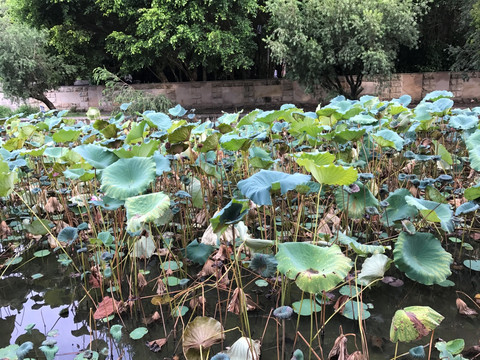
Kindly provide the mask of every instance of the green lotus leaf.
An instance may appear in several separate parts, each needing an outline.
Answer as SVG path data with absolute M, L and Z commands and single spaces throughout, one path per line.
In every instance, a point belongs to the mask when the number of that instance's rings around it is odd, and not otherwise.
M 339 243 L 347 246 L 351 249 L 355 251 L 357 254 L 365 256 L 367 254 L 380 254 L 385 252 L 385 247 L 381 245 L 363 244 L 360 243 L 356 240 L 348 236 L 343 233 L 339 232 L 337 236 L 333 239 L 340 242 Z
M 437 116 L 444 116 L 449 113 L 454 104 L 454 101 L 450 99 L 446 98 L 442 98 L 433 102 L 432 107 L 431 109 L 433 114 Z
M 166 156 L 162 155 L 159 151 L 155 151 L 153 155 L 153 160 L 155 161 L 156 167 L 156 174 L 157 176 L 161 176 L 164 172 L 167 172 L 171 170 L 170 161 Z
M 98 145 L 89 144 L 87 145 L 80 145 L 72 150 L 77 153 L 88 163 L 98 169 L 103 169 L 116 162 L 118 158 L 114 153 L 107 149 L 103 147 Z
M 63 242 L 68 244 L 69 245 L 73 243 L 78 237 L 78 230 L 76 227 L 72 227 L 68 226 L 68 227 L 63 228 L 58 235 L 57 239 L 59 242 Z
M 266 151 L 259 147 L 252 147 L 249 151 L 250 155 L 250 159 L 249 162 L 251 166 L 255 168 L 266 169 L 270 168 L 274 161 L 270 156 L 270 154 Z
M 190 309 L 186 306 L 181 305 L 183 306 L 178 306 L 173 309 L 172 312 L 172 316 L 175 317 L 183 317 L 188 311 Z
M 308 182 L 311 178 L 310 176 L 297 173 L 295 174 L 289 174 L 277 171 L 261 170 L 261 171 L 244 180 L 239 181 L 237 185 L 238 189 L 242 192 L 243 195 L 250 199 L 256 204 L 260 206 L 265 205 L 272 205 L 270 190 L 276 185 L 278 185 L 282 195 L 286 194 L 289 190 L 294 190 L 296 186 Z
M 94 171 L 88 170 L 86 170 L 82 168 L 70 168 L 64 171 L 63 172 L 64 176 L 68 179 L 74 180 L 87 181 L 92 179 L 95 175 Z
M 107 139 L 116 138 L 118 133 L 119 129 L 116 124 L 110 124 L 104 128 L 100 131 L 103 136 Z
M 172 122 L 169 116 L 166 114 L 159 112 L 147 112 L 149 113 L 144 113 L 143 116 L 146 120 L 149 126 L 153 128 L 154 127 L 160 130 L 166 131 L 172 126 Z
M 455 216 L 459 216 L 460 215 L 469 213 L 474 212 L 480 209 L 480 205 L 472 201 L 470 201 L 461 205 L 457 208 L 455 212 Z
M 365 209 L 368 207 L 377 207 L 379 202 L 373 195 L 367 187 L 360 182 L 353 183 L 358 186 L 359 190 L 355 192 L 347 191 L 351 189 L 340 188 L 336 189 L 335 194 L 336 203 L 338 208 L 339 209 L 347 213 L 349 218 L 360 219 L 364 217 L 365 213 Z
M 216 233 L 222 232 L 231 224 L 241 221 L 248 211 L 249 207 L 249 200 L 239 200 L 234 198 L 212 218 L 210 220 L 213 230 Z
M 182 342 L 184 355 L 187 360 L 193 360 L 208 359 L 208 351 L 211 346 L 222 341 L 225 337 L 223 327 L 220 322 L 212 318 L 197 316 L 192 322 L 188 323 L 183 333 Z
M 4 197 L 9 195 L 13 190 L 14 186 L 18 179 L 17 172 L 15 171 L 8 171 L 8 165 L 4 162 L 2 161 L 0 156 L 0 197 Z
M 200 243 L 195 239 L 186 247 L 186 254 L 187 258 L 193 262 L 201 265 L 205 264 L 205 263 L 210 255 L 214 250 L 213 246 Z
M 200 152 L 205 153 L 211 151 L 216 151 L 218 147 L 219 143 L 219 140 L 221 136 L 221 133 L 217 132 L 213 132 L 213 133 L 207 136 L 205 140 L 201 142 L 202 146 L 199 150 Z
M 403 138 L 395 132 L 388 129 L 384 129 L 379 131 L 374 134 L 371 134 L 376 143 L 382 147 L 388 147 L 393 148 L 399 151 L 403 148 L 405 142 Z
M 183 263 L 181 262 L 177 262 L 172 260 L 168 260 L 168 261 L 163 262 L 160 267 L 160 268 L 164 270 L 168 270 L 175 271 L 183 267 Z
M 366 129 L 345 129 L 340 131 L 337 128 L 333 134 L 333 140 L 337 142 L 338 143 L 343 144 L 350 141 L 356 141 L 362 138 L 366 131 Z
M 118 343 L 121 339 L 122 333 L 121 331 L 123 327 L 124 326 L 117 324 L 113 325 L 112 325 L 110 329 L 110 333 L 115 341 L 116 342 Z
M 43 153 L 44 156 L 50 157 L 56 159 L 58 159 L 64 156 L 68 153 L 69 149 L 68 148 L 60 147 L 47 147 Z
M 476 260 L 466 259 L 468 260 L 464 260 L 463 264 L 468 268 L 475 271 L 480 271 L 480 260 Z
M 131 332 L 130 333 L 129 335 L 131 339 L 136 340 L 140 339 L 145 335 L 148 333 L 148 329 L 144 327 L 139 327 L 137 328 Z
M 309 299 L 303 299 L 303 300 L 292 303 L 292 307 L 295 313 L 296 313 L 302 316 L 310 316 L 312 313 L 321 311 L 321 305 L 319 305 L 316 301 Z
M 151 157 L 158 148 L 160 144 L 160 140 L 151 140 L 147 142 L 143 142 L 139 145 L 135 145 L 130 147 L 129 149 L 123 148 L 118 149 L 112 151 L 120 158 L 144 157 Z
M 48 256 L 50 253 L 50 251 L 45 249 L 46 250 L 41 250 L 37 251 L 32 255 L 35 257 L 39 257 L 37 258 Z
M 328 152 L 314 152 L 312 153 L 302 152 L 294 155 L 297 160 L 297 163 L 302 166 L 298 161 L 299 160 L 305 159 L 313 161 L 313 162 L 316 166 L 320 166 L 333 164 L 335 160 L 335 155 L 332 154 Z
M 411 193 L 406 189 L 401 188 L 394 191 L 395 192 L 390 193 L 386 200 L 389 205 L 387 206 L 383 215 L 382 216 L 382 220 L 384 224 L 391 226 L 397 221 L 405 219 L 411 219 L 415 218 L 418 213 L 417 207 L 407 204 L 406 199 L 405 201 L 406 196 L 411 196 Z
M 26 225 L 25 228 L 28 232 L 34 235 L 44 235 L 48 234 L 48 230 L 50 229 L 50 221 L 46 219 L 36 219 L 38 220 L 34 220 L 31 224 Z
M 313 160 L 307 159 L 296 159 L 296 161 L 299 165 L 304 167 L 312 174 L 316 181 L 322 184 L 333 185 L 349 185 L 356 181 L 358 176 L 357 170 L 351 167 L 346 168 L 341 166 L 337 166 L 333 164 L 319 166 L 315 164 Z
M 183 125 L 176 127 L 173 131 L 169 133 L 168 137 L 168 141 L 173 144 L 173 143 L 177 143 L 184 142 L 189 140 L 192 129 L 197 125 L 193 124 L 189 124 L 185 122 Z
M 453 261 L 451 254 L 444 250 L 439 240 L 433 235 L 429 233 L 422 233 L 418 232 L 414 235 L 409 235 L 405 232 L 401 232 L 395 245 L 395 248 L 393 252 L 395 265 L 398 269 L 402 271 L 411 279 L 426 285 L 430 285 L 443 282 L 447 277 L 451 275 L 450 265 Z
M 52 135 L 52 139 L 57 143 L 71 142 L 77 140 L 81 133 L 81 131 L 79 130 L 71 130 L 61 129 L 57 131 Z
M 221 147 L 227 150 L 232 151 L 244 150 L 245 152 L 249 148 L 252 142 L 252 140 L 244 136 L 241 136 L 237 134 L 224 134 L 220 139 L 220 143 Z
M 390 331 L 390 340 L 393 342 L 408 342 L 419 339 L 427 335 L 438 326 L 439 326 L 444 318 L 443 316 L 428 306 L 413 306 L 398 310 L 397 310 L 392 320 Z
M 204 190 L 202 187 L 202 183 L 195 177 L 194 177 L 188 186 L 185 187 L 187 191 L 191 196 L 191 199 L 193 206 L 199 209 L 203 209 L 205 201 L 204 200 L 204 196 L 203 192 Z
M 295 242 L 283 243 L 279 245 L 279 250 L 276 256 L 278 263 L 278 271 L 295 281 L 298 287 L 305 292 L 314 293 L 318 293 L 331 290 L 346 277 L 352 266 L 351 260 L 345 256 L 337 245 L 333 245 L 329 247 L 321 247 L 307 243 Z
M 477 116 L 468 115 L 460 114 L 461 115 L 452 116 L 447 124 L 451 127 L 458 130 L 468 130 L 477 127 L 479 120 Z
M 469 154 L 470 167 L 475 170 L 478 171 L 480 171 L 480 146 L 468 150 Z
M 168 212 L 170 204 L 170 200 L 168 196 L 161 192 L 137 196 L 126 199 L 125 206 L 127 213 L 127 230 L 134 232 L 139 231 L 145 223 L 153 222 L 164 216 Z
M 135 241 L 133 249 L 132 256 L 136 257 L 137 258 L 149 259 L 154 253 L 156 249 L 156 245 L 151 236 L 142 236 L 141 238 Z
M 135 158 L 121 159 L 104 169 L 102 175 L 102 184 L 101 189 L 107 196 L 118 199 L 124 200 L 132 196 L 138 195 L 146 190 L 151 182 L 154 181 L 156 173 L 156 168 L 155 161 L 151 158 L 147 158 L 133 157 Z
M 185 115 L 187 112 L 187 110 L 183 108 L 180 104 L 177 104 L 175 107 L 171 108 L 168 110 L 170 115 L 177 117 L 181 117 Z
M 347 120 L 355 124 L 368 125 L 376 123 L 378 123 L 378 120 L 372 116 L 367 114 L 358 114 Z
M 442 229 L 448 232 L 454 232 L 453 216 L 453 212 L 448 204 L 442 204 L 432 201 L 421 199 L 414 198 L 413 196 L 406 196 L 405 199 L 406 203 L 417 208 L 423 217 L 428 221 L 435 222 L 440 222 Z
M 142 141 L 144 137 L 144 135 L 145 129 L 147 125 L 147 121 L 144 120 L 139 123 L 133 123 L 131 128 L 125 140 L 125 144 L 130 144 Z
M 0 357 L 1 359 L 10 360 L 15 360 L 19 359 L 18 354 L 19 349 L 20 351 L 20 346 L 16 344 L 13 344 L 0 349 Z
M 370 317 L 371 315 L 369 311 L 367 309 L 369 308 L 368 305 L 362 302 L 358 302 L 353 300 L 348 300 L 344 305 L 342 315 L 347 318 L 353 320 L 358 320 L 360 312 L 361 314 L 361 319 L 364 320 Z
M 440 358 L 443 359 L 450 359 L 450 357 L 449 356 L 458 354 L 462 352 L 465 346 L 465 342 L 464 339 L 457 339 L 446 342 L 444 341 L 439 341 L 435 344 L 435 348 L 440 351 Z
M 384 274 L 389 268 L 392 261 L 386 255 L 382 254 L 375 254 L 365 260 L 362 266 L 362 270 L 358 276 L 358 282 L 362 285 L 367 285 L 376 279 L 383 278 Z
M 425 192 L 426 196 L 428 199 L 429 200 L 439 203 L 447 204 L 448 202 L 445 197 L 441 194 L 439 190 L 438 190 L 434 187 L 430 185 L 428 185 L 427 187 L 426 185 Z
M 474 200 L 480 198 L 480 183 L 465 189 L 464 194 L 465 198 L 468 200 Z

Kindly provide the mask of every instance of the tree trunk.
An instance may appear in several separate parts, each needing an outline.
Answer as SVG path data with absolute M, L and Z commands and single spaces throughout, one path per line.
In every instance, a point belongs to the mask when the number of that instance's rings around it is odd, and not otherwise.
M 35 99 L 42 102 L 47 106 L 49 110 L 56 109 L 55 105 L 44 95 L 46 94 L 41 94 L 36 96 L 31 96 Z

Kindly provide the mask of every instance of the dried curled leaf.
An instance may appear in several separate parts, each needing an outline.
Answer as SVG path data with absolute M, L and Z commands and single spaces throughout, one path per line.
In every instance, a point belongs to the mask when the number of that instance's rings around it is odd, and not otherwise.
M 255 302 L 251 299 L 249 295 L 244 292 L 242 288 L 236 288 L 233 293 L 231 300 L 227 308 L 227 311 L 232 312 L 238 315 L 242 312 L 244 305 L 247 311 L 255 310 L 257 306 Z
M 460 314 L 470 316 L 474 316 L 478 314 L 475 310 L 467 306 L 467 305 L 464 301 L 459 298 L 457 298 L 456 301 L 456 305 L 458 310 Z
M 110 296 L 105 296 L 103 300 L 99 303 L 97 309 L 94 314 L 94 319 L 97 320 L 105 318 L 109 316 L 114 313 L 119 313 L 123 311 L 124 309 L 121 302 L 109 297 Z
M 137 286 L 141 293 L 147 284 L 147 282 L 143 274 L 142 273 L 138 273 L 138 277 Z
M 63 206 L 56 197 L 50 197 L 47 201 L 47 202 L 44 208 L 46 212 L 52 213 L 61 212 L 65 209 L 64 208 Z
M 12 234 L 12 232 L 11 228 L 7 225 L 5 221 L 2 221 L 0 224 L 0 239 L 5 239 Z
M 152 323 L 161 319 L 161 316 L 157 310 L 152 316 L 143 319 L 144 324 L 148 325 Z
M 331 350 L 328 355 L 328 360 L 346 360 L 350 357 L 349 356 L 347 349 L 347 337 L 343 334 L 343 330 L 340 326 L 340 334 L 335 341 L 335 342 Z
M 162 338 L 147 342 L 146 341 L 146 345 L 151 351 L 155 352 L 159 352 L 164 345 L 166 344 L 167 340 L 166 338 Z

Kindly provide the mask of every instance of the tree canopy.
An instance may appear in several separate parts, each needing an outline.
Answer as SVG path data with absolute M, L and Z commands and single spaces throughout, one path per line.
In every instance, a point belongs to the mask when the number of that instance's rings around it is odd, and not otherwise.
M 75 67 L 66 64 L 61 56 L 50 53 L 47 46 L 48 38 L 46 32 L 37 30 L 22 24 L 14 23 L 4 16 L 0 21 L 0 82 L 5 96 L 14 99 L 23 99 L 34 98 L 46 104 L 49 109 L 54 108 L 54 104 L 45 96 L 45 91 L 53 89 L 63 84 L 75 74 Z
M 268 37 L 268 42 L 275 58 L 279 61 L 284 60 L 290 66 L 289 71 L 290 75 L 308 87 L 322 85 L 342 93 L 344 92 L 339 77 L 344 76 L 350 88 L 349 97 L 356 98 L 362 90 L 361 83 L 364 75 L 387 74 L 392 73 L 400 44 L 410 47 L 416 46 L 419 34 L 417 22 L 429 1 L 399 0 L 308 0 L 300 2 L 295 0 L 267 0 L 267 9 L 271 16 L 272 34 Z

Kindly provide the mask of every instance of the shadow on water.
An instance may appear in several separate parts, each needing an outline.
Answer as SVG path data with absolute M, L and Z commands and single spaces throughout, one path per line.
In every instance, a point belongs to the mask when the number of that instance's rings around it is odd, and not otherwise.
M 81 350 L 90 349 L 100 352 L 104 348 L 108 349 L 108 357 L 100 354 L 100 358 L 118 359 L 122 354 L 124 359 L 148 359 L 169 358 L 182 353 L 181 342 L 182 321 L 186 324 L 194 316 L 201 315 L 201 311 L 193 315 L 191 310 L 180 320 L 176 333 L 165 334 L 163 324 L 159 321 L 148 325 L 148 333 L 142 340 L 131 340 L 127 334 L 135 328 L 143 325 L 141 319 L 160 309 L 152 304 L 146 295 L 141 308 L 135 307 L 122 316 L 124 325 L 122 339 L 117 346 L 110 336 L 108 324 L 94 320 L 91 316 L 95 309 L 92 302 L 86 297 L 82 282 L 70 267 L 61 266 L 52 254 L 47 258 L 34 259 L 0 279 L 0 347 L 32 341 L 35 348 L 28 354 L 38 359 L 45 358 L 38 348 L 46 338 L 56 339 L 59 350 L 56 359 L 73 359 Z M 372 303 L 371 316 L 364 323 L 370 347 L 370 359 L 385 359 L 393 357 L 394 345 L 388 340 L 391 320 L 396 310 L 407 306 L 418 305 L 430 306 L 446 318 L 435 331 L 435 337 L 447 340 L 463 338 L 467 347 L 477 344 L 480 335 L 478 329 L 480 324 L 478 318 L 469 318 L 458 314 L 455 302 L 457 289 L 473 296 L 480 288 L 479 274 L 472 273 L 467 269 L 457 270 L 450 279 L 456 283 L 455 287 L 424 286 L 409 280 L 391 268 L 389 274 L 401 277 L 405 283 L 402 287 L 395 288 L 381 282 L 376 286 L 364 292 L 364 303 Z M 270 296 L 269 287 L 261 288 L 251 283 L 245 290 L 260 307 L 249 314 L 252 339 L 260 339 L 263 333 L 262 358 L 267 359 L 277 358 L 279 335 L 278 324 L 271 317 L 265 330 L 270 309 L 275 308 L 276 296 Z M 326 358 L 342 326 L 344 333 L 357 333 L 356 344 L 361 350 L 358 322 L 336 315 L 325 327 L 323 353 Z M 306 353 L 308 348 L 299 336 L 295 342 L 297 315 L 286 321 L 286 359 L 296 348 L 301 348 Z M 204 315 L 219 318 L 217 291 L 209 291 Z M 226 312 L 226 300 L 220 303 L 222 311 L 222 322 L 226 330 L 239 326 L 239 316 Z M 159 353 L 154 353 L 145 346 L 145 342 L 168 336 L 168 342 Z M 310 336 L 310 317 L 301 317 L 298 330 L 308 340 Z M 168 305 L 164 305 L 165 327 L 169 333 L 177 319 L 171 317 Z M 416 345 L 426 345 L 429 341 L 429 336 L 418 341 L 399 345 L 399 354 Z M 231 345 L 241 335 L 238 331 L 227 332 L 223 347 Z M 151 269 L 159 269 L 158 262 L 155 258 L 146 266 Z M 101 294 L 95 290 L 89 293 L 97 302 L 101 300 Z M 349 336 L 349 351 L 355 351 L 355 339 Z M 301 296 L 292 286 L 292 302 Z M 331 304 L 326 309 L 325 318 L 329 318 L 333 311 Z M 212 348 L 211 355 L 222 349 L 222 345 L 216 345 Z M 122 324 L 117 315 L 110 324 Z M 32 279 L 32 274 L 42 273 L 43 277 Z M 152 280 L 156 275 L 153 271 L 146 280 Z M 321 355 L 317 341 L 314 350 Z M 25 330 L 30 324 L 36 324 L 30 331 Z M 317 332 L 315 323 L 313 331 Z

